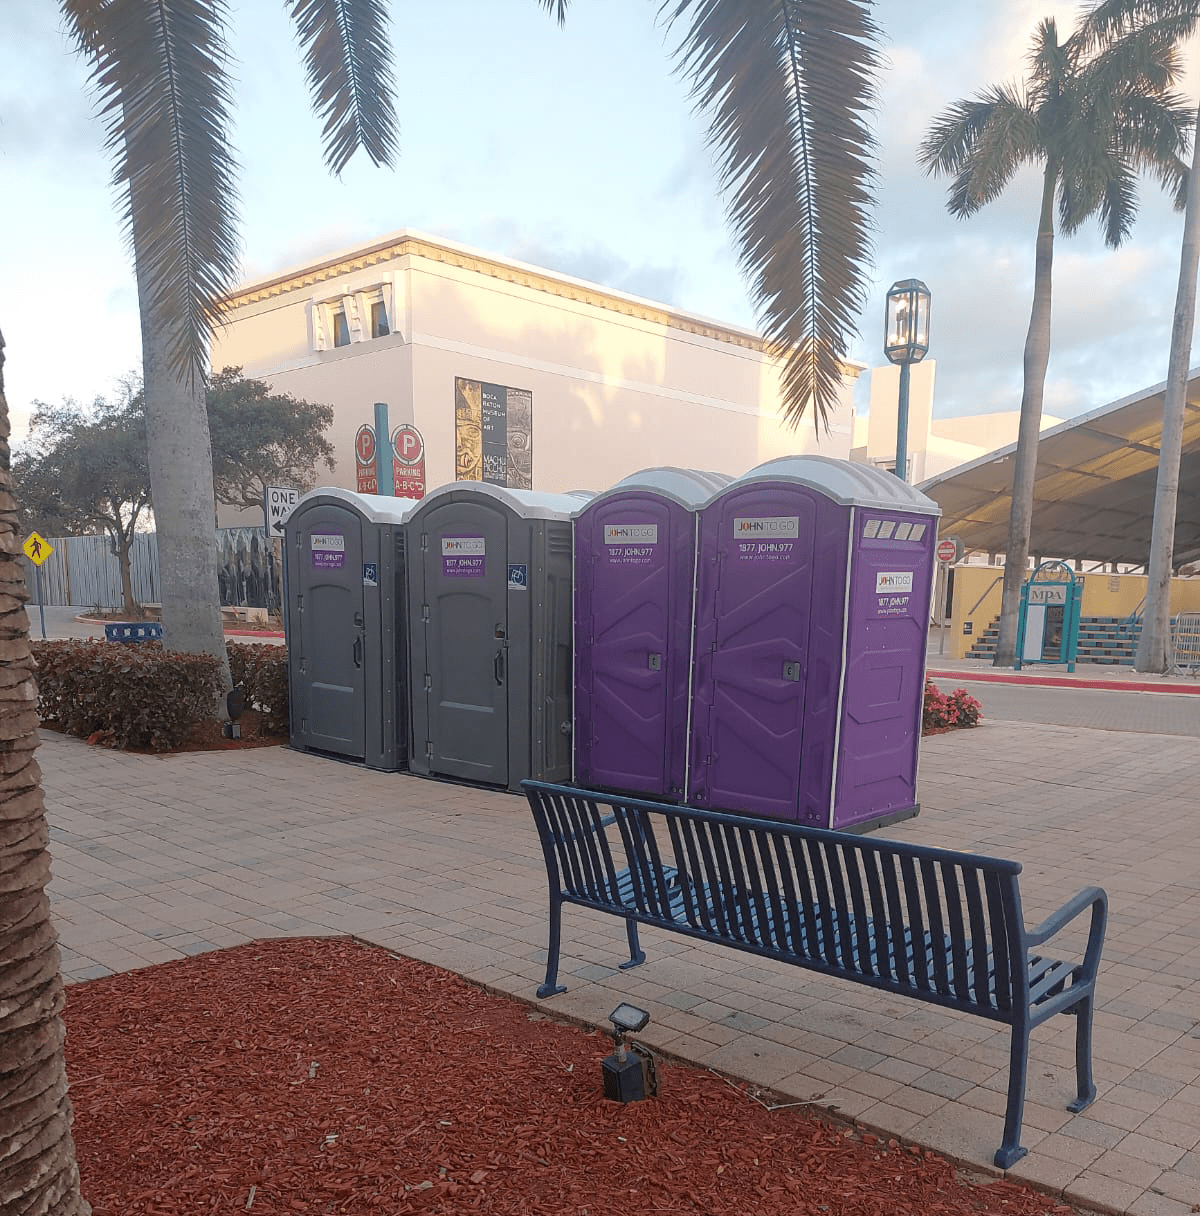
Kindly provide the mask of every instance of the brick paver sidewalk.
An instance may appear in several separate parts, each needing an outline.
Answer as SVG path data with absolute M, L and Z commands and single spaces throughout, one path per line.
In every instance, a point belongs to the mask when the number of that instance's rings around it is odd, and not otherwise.
M 527 807 L 513 796 L 360 769 L 278 748 L 157 758 L 114 753 L 48 734 L 42 752 L 55 873 L 51 891 L 68 980 L 79 980 L 266 936 L 353 933 L 528 1000 L 542 977 L 546 932 L 545 876 Z M 1030 925 L 1080 887 L 1095 883 L 1108 889 L 1112 916 L 1100 984 L 1095 1046 L 1099 1098 L 1087 1112 L 1073 1117 L 1064 1108 L 1073 1091 L 1073 1021 L 1062 1018 L 1034 1033 L 1023 1141 L 1032 1152 L 1011 1172 L 1082 1204 L 1144 1216 L 1181 1216 L 1200 1203 L 1200 754 L 1195 739 L 990 721 L 977 730 L 934 737 L 923 743 L 919 818 L 886 831 L 898 838 L 1016 858 L 1025 864 L 1022 888 Z M 1004 1028 L 651 930 L 642 935 L 649 961 L 635 971 L 619 972 L 625 933 L 615 919 L 567 908 L 564 927 L 564 993 L 544 1006 L 598 1024 L 624 998 L 650 1009 L 653 1020 L 642 1037 L 663 1049 L 918 1142 L 987 1171 L 1001 1132 L 1009 1044 Z

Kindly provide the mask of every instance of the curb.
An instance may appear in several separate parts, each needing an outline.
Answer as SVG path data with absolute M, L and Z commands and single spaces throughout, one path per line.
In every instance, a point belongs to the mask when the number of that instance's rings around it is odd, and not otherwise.
M 957 670 L 939 670 L 927 669 L 928 678 L 955 681 L 1018 684 L 1099 690 L 1150 692 L 1185 695 L 1200 695 L 1200 683 L 1191 685 L 1159 683 L 1140 681 L 1119 681 L 1081 678 L 1032 675 L 1028 676 L 1017 673 L 981 672 Z

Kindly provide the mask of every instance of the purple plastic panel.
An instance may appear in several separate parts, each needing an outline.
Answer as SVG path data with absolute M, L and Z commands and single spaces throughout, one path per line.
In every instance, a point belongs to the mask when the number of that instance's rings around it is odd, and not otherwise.
M 681 504 L 642 489 L 604 497 L 575 517 L 575 778 L 583 785 L 681 799 L 684 793 L 695 515 Z
M 859 506 L 854 512 L 851 590 L 847 616 L 847 667 L 844 684 L 833 828 L 844 829 L 879 817 L 902 813 L 915 807 L 917 758 L 921 728 L 925 660 L 936 533 L 936 518 Z
M 692 804 L 804 822 L 827 823 L 841 650 L 840 641 L 846 563 L 845 534 L 849 513 L 810 488 L 797 484 L 758 482 L 724 492 L 700 512 L 692 716 L 688 802 Z

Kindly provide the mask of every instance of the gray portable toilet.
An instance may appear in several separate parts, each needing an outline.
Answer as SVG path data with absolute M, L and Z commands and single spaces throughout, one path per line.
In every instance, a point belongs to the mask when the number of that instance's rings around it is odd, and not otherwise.
M 685 795 L 697 509 L 732 479 L 726 474 L 671 468 L 651 468 L 628 476 L 587 504 L 575 517 L 575 695 L 574 778 L 582 786 L 681 800 Z
M 689 758 L 689 801 L 698 806 L 740 811 L 826 828 L 865 830 L 918 813 L 915 791 L 938 506 L 910 485 L 876 467 L 814 455 L 768 461 L 731 483 L 706 505 L 699 515 L 692 711 Z
M 522 779 L 568 780 L 571 772 L 572 587 L 570 514 L 581 505 L 578 497 L 504 488 L 481 482 L 457 482 L 438 488 L 425 497 L 409 518 L 408 589 L 411 672 L 412 772 L 517 790 Z
M 300 498 L 284 525 L 285 630 L 289 665 L 290 743 L 293 748 L 361 762 L 374 769 L 397 772 L 408 762 L 409 712 L 406 612 L 405 520 L 413 505 L 410 501 L 331 488 L 319 488 Z

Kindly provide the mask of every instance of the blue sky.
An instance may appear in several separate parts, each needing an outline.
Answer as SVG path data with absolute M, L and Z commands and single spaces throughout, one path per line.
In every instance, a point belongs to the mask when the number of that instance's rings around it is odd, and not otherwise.
M 233 4 L 229 37 L 234 52 L 245 278 L 255 277 L 400 228 L 417 228 L 737 324 L 755 323 L 724 219 L 701 120 L 692 114 L 685 82 L 674 75 L 656 0 L 574 0 L 563 30 L 532 0 L 393 0 L 402 153 L 394 170 L 376 170 L 363 158 L 332 180 L 321 164 L 318 123 L 309 110 L 300 61 L 282 3 Z M 949 103 L 989 84 L 1016 78 L 1037 19 L 1053 15 L 1068 30 L 1078 6 L 1046 0 L 889 0 L 875 9 L 886 38 L 877 125 L 880 170 L 872 292 L 852 354 L 867 364 L 880 363 L 883 293 L 896 278 L 919 277 L 933 290 L 932 356 L 938 360 L 936 414 L 955 415 L 1019 407 L 1022 348 L 1030 301 L 1039 180 L 1031 171 L 971 221 L 956 221 L 945 212 L 945 183 L 927 180 L 915 165 L 915 150 L 931 118 Z M 54 0 L 2 0 L 6 34 L 0 52 L 0 327 L 6 340 L 6 390 L 18 438 L 34 402 L 108 395 L 140 362 L 135 288 L 86 75 L 63 37 Z M 1142 188 L 1142 217 L 1125 249 L 1109 254 L 1093 229 L 1056 243 L 1054 336 L 1045 410 L 1069 417 L 1164 379 L 1182 225 L 1152 182 Z

